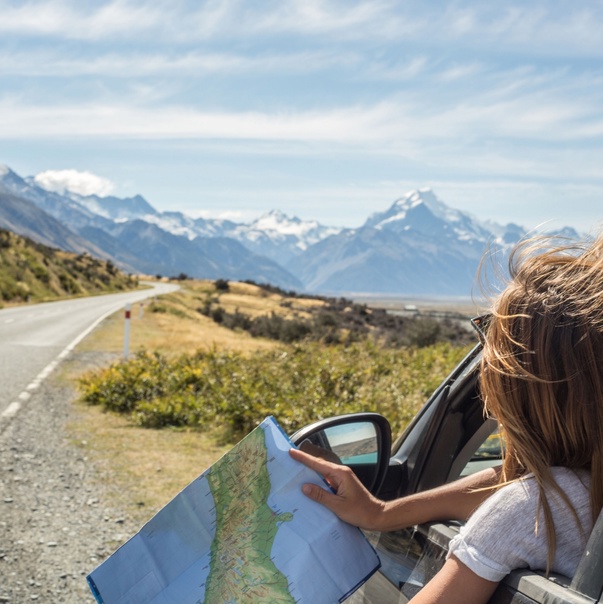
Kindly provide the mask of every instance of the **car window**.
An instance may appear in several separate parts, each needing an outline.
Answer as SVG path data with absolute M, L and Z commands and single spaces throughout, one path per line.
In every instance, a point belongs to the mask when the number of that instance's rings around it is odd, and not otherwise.
M 504 451 L 504 440 L 498 426 L 495 422 L 494 425 L 490 424 L 485 428 L 489 431 L 486 437 L 482 440 L 479 434 L 477 440 L 481 440 L 480 444 L 475 450 L 468 461 L 460 472 L 460 476 L 466 476 L 477 472 L 489 467 L 494 467 L 501 464 Z

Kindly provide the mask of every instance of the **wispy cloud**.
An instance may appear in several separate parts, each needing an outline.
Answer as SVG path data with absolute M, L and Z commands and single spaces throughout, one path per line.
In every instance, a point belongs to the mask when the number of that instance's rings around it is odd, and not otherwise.
M 375 25 L 383 26 L 395 12 L 396 6 L 395 2 L 375 1 L 354 2 L 338 0 L 287 0 L 272 4 L 271 9 L 257 16 L 255 22 L 251 23 L 251 32 L 269 34 L 290 32 L 314 35 L 318 34 L 337 33 L 345 37 L 365 37 L 367 32 L 372 30 Z
M 305 111 L 270 113 L 252 112 L 204 112 L 185 107 L 160 107 L 156 108 L 134 107 L 130 105 L 63 105 L 54 107 L 46 105 L 28 106 L 17 100 L 0 101 L 0 137 L 7 138 L 49 137 L 64 136 L 156 138 L 198 138 L 358 142 L 382 139 L 389 126 L 392 108 L 389 104 L 385 103 L 366 108 L 353 107 L 327 111 Z
M 377 1 L 351 2 L 315 0 L 285 0 L 264 2 L 260 5 L 251 5 L 240 0 L 210 0 L 201 4 L 176 0 L 150 3 L 139 0 L 115 0 L 94 4 L 92 10 L 88 4 L 66 0 L 40 0 L 14 4 L 5 0 L 1 4 L 0 33 L 55 36 L 71 39 L 91 40 L 106 39 L 124 35 L 159 34 L 160 38 L 170 38 L 171 42 L 197 40 L 236 35 L 242 36 L 290 33 L 320 34 L 337 31 L 346 32 L 360 31 L 393 9 L 393 4 Z
M 147 143 L 156 149 L 181 147 L 183 159 L 199 151 L 212 161 L 217 154 L 224 160 L 216 174 L 226 174 L 234 159 L 242 168 L 248 161 L 269 177 L 296 171 L 298 163 L 312 164 L 312 157 L 335 160 L 338 167 L 328 177 L 337 180 L 329 194 L 327 181 L 320 189 L 327 199 L 338 199 L 338 190 L 351 192 L 367 161 L 373 184 L 363 183 L 357 200 L 380 178 L 395 180 L 403 171 L 410 187 L 455 181 L 472 197 L 469 182 L 490 183 L 553 183 L 560 188 L 582 180 L 596 189 L 600 183 L 603 142 L 603 44 L 600 40 L 603 18 L 598 2 L 570 3 L 560 0 L 509 1 L 503 5 L 474 0 L 429 3 L 419 0 L 208 0 L 199 3 L 191 0 L 0 0 L 0 141 L 8 151 L 16 146 L 47 149 L 54 141 L 69 141 L 66 146 L 101 146 L 125 153 L 134 146 L 143 157 Z M 534 192 L 527 186 L 514 191 L 524 200 Z M 325 161 L 312 168 L 323 175 Z M 316 173 L 308 172 L 303 181 L 314 180 Z M 86 166 L 76 161 L 65 166 Z
M 7 35 L 41 36 L 95 42 L 118 39 L 130 42 L 133 38 L 181 46 L 194 42 L 224 39 L 229 40 L 287 36 L 314 37 L 330 36 L 333 42 L 342 40 L 416 44 L 418 53 L 426 40 L 443 48 L 452 41 L 459 47 L 519 51 L 559 55 L 602 57 L 600 34 L 603 25 L 603 15 L 596 3 L 571 4 L 541 0 L 522 4 L 496 5 L 475 1 L 462 4 L 451 3 L 443 8 L 441 3 L 426 4 L 417 0 L 270 0 L 260 3 L 251 3 L 240 0 L 209 0 L 201 4 L 184 0 L 145 2 L 141 0 L 111 0 L 95 3 L 86 3 L 73 0 L 33 0 L 17 3 L 0 0 L 0 33 Z
M 359 63 L 359 58 L 352 53 L 341 53 L 325 50 L 277 53 L 261 53 L 254 55 L 215 52 L 187 51 L 176 53 L 140 52 L 122 53 L 108 52 L 89 57 L 75 57 L 69 54 L 60 54 L 55 51 L 39 51 L 0 52 L 0 68 L 4 76 L 8 75 L 48 77 L 53 76 L 61 77 L 98 76 L 113 78 L 143 78 L 151 76 L 164 76 L 179 77 L 183 76 L 200 77 L 206 75 L 217 74 L 221 76 L 248 74 L 310 73 L 325 70 L 335 66 L 349 66 Z
M 98 5 L 91 10 L 83 3 L 70 2 L 66 0 L 45 0 L 24 2 L 17 4 L 5 1 L 0 4 L 2 15 L 0 22 L 0 32 L 7 34 L 17 34 L 29 36 L 41 36 L 60 37 L 68 39 L 96 39 L 118 35 L 127 35 L 131 36 L 137 32 L 149 31 L 161 26 L 167 10 L 167 5 L 149 5 L 121 0 L 115 0 Z
M 546 91 L 528 92 L 507 98 L 491 94 L 460 100 L 453 105 L 421 104 L 420 100 L 401 95 L 370 104 L 358 104 L 318 110 L 297 109 L 268 111 L 251 110 L 231 111 L 212 111 L 183 105 L 147 105 L 144 90 L 135 104 L 131 98 L 121 103 L 29 104 L 17 97 L 0 99 L 0 138 L 45 138 L 62 137 L 252 141 L 276 141 L 349 147 L 337 151 L 401 155 L 433 166 L 436 158 L 449 166 L 467 164 L 469 156 L 476 155 L 470 162 L 474 170 L 484 170 L 499 174 L 511 169 L 515 173 L 547 171 L 551 155 L 567 160 L 555 145 L 600 143 L 603 135 L 603 122 L 596 99 L 568 100 L 547 98 Z M 525 160 L 528 152 L 536 157 L 534 161 Z M 574 150 L 574 156 L 582 155 L 582 151 Z M 592 164 L 587 160 L 581 171 Z M 539 161 L 538 157 L 548 157 L 546 162 Z M 583 154 L 588 158 L 588 148 Z

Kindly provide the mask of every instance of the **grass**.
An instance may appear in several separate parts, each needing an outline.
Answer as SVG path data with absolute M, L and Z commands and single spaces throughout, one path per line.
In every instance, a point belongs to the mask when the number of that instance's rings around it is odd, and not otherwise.
M 48 247 L 0 228 L 0 308 L 4 304 L 11 305 L 120 291 L 131 290 L 138 286 L 137 278 L 124 274 L 109 260 L 103 261 L 86 254 L 69 253 Z
M 224 453 L 229 447 L 220 444 L 215 427 L 209 431 L 187 428 L 148 429 L 135 426 L 130 416 L 104 412 L 101 407 L 78 402 L 74 406 L 74 418 L 70 428 L 73 440 L 81 446 L 99 469 L 102 482 L 109 486 L 117 505 L 141 521 L 146 520 Z M 132 307 L 130 352 L 160 350 L 170 363 L 183 355 L 200 351 L 227 351 L 240 355 L 241 371 L 234 369 L 233 378 L 241 382 L 244 392 L 252 391 L 239 377 L 252 370 L 257 359 L 270 358 L 270 351 L 283 351 L 271 356 L 278 357 L 291 349 L 276 341 L 251 336 L 245 331 L 227 329 L 200 312 L 208 302 L 222 307 L 228 312 L 240 312 L 252 317 L 277 314 L 285 318 L 319 311 L 326 302 L 271 292 L 252 284 L 230 283 L 228 291 L 217 291 L 212 281 L 184 281 L 181 291 Z M 392 402 L 385 414 L 405 423 L 425 399 L 427 389 L 434 387 L 445 374 L 453 358 L 441 359 L 437 348 L 418 351 L 408 375 L 398 372 L 395 364 L 404 351 L 388 353 L 362 370 L 349 370 L 345 357 L 356 355 L 361 364 L 367 353 L 343 348 L 328 350 L 315 343 L 317 353 L 312 357 L 311 348 L 303 349 L 314 359 L 306 364 L 323 368 L 303 386 L 314 388 L 316 396 L 302 398 L 319 413 L 346 413 L 345 400 L 364 387 L 348 379 L 350 373 L 362 381 L 361 374 L 367 371 L 385 375 L 391 371 L 391 379 L 378 387 L 369 406 L 365 395 L 355 403 L 371 410 L 388 395 Z M 123 350 L 124 317 L 122 310 L 107 319 L 78 346 L 74 360 L 65 365 L 65 378 L 76 381 L 85 370 L 94 369 L 86 359 L 93 359 L 97 369 L 120 357 Z M 276 366 L 256 369 L 270 389 L 261 394 L 261 402 L 271 401 L 270 414 L 281 404 L 277 388 L 270 388 L 268 383 L 276 374 Z M 279 379 L 279 384 L 295 386 L 295 376 L 306 376 L 305 370 L 292 368 L 292 375 Z M 283 401 L 295 401 L 292 390 L 282 395 Z M 333 390 L 331 407 L 327 406 L 326 390 Z M 427 367 L 442 365 L 430 376 Z M 167 401 L 177 401 L 179 397 L 169 394 Z M 337 358 L 343 363 L 340 371 Z M 454 356 L 463 351 L 458 347 Z M 99 365 L 98 359 L 107 360 Z M 169 380 L 177 376 L 168 374 Z
M 166 298 L 165 307 L 173 312 L 154 312 L 152 307 L 164 304 L 163 300 L 156 302 L 146 302 L 141 305 L 137 304 L 132 307 L 129 351 L 134 352 L 141 349 L 153 350 L 158 349 L 169 355 L 194 352 L 199 349 L 207 350 L 215 348 L 246 352 L 262 349 L 274 348 L 277 344 L 267 340 L 255 339 L 244 333 L 234 332 L 219 325 L 209 318 L 192 310 L 195 300 L 195 291 L 185 290 Z M 88 337 L 81 343 L 78 349 L 85 352 L 92 351 L 121 353 L 124 347 L 124 317 L 121 311 L 107 319 Z M 183 307 L 183 317 L 173 311 Z
M 207 434 L 193 431 L 151 430 L 132 426 L 125 417 L 103 412 L 98 408 L 76 402 L 69 430 L 72 439 L 94 463 L 100 480 L 108 489 L 114 504 L 141 524 L 147 520 L 204 470 L 227 451 L 229 447 L 220 446 Z

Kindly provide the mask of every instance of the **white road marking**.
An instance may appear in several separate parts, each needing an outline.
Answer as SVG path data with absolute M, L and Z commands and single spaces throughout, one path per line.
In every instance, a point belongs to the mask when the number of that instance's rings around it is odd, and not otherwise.
M 80 342 L 88 335 L 106 318 L 119 310 L 112 310 L 107 312 L 95 321 L 62 350 L 57 357 L 42 370 L 26 388 L 25 390 L 20 393 L 15 401 L 11 402 L 5 410 L 0 415 L 0 419 L 4 419 L 9 420 L 15 417 L 15 416 L 21 408 L 23 403 L 27 402 L 32 397 L 32 391 L 36 390 L 45 379 L 50 375 L 63 359 L 65 359 Z
M 19 410 L 21 406 L 22 405 L 18 402 L 12 402 L 5 410 L 2 414 L 1 417 L 6 418 L 10 418 L 14 417 Z

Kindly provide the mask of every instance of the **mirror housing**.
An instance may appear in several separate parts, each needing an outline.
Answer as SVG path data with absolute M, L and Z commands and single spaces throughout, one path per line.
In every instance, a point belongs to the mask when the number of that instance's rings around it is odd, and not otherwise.
M 306 440 L 330 453 L 336 454 L 343 464 L 351 468 L 369 491 L 374 494 L 378 494 L 388 469 L 391 452 L 391 427 L 386 418 L 376 413 L 364 412 L 338 416 L 318 421 L 295 432 L 291 437 L 291 441 L 297 446 Z

